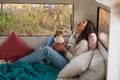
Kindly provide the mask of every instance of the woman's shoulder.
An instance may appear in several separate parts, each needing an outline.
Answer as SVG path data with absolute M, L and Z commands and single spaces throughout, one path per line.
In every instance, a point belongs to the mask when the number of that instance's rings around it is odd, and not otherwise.
M 88 44 L 88 41 L 84 39 L 79 42 L 81 45 L 81 43 L 84 44 Z
M 87 40 L 82 40 L 76 45 L 76 49 L 77 48 L 79 52 L 84 52 L 88 51 L 88 44 Z
M 84 39 L 82 40 L 77 44 L 76 45 L 76 46 L 85 47 L 87 46 L 88 48 L 88 41 Z

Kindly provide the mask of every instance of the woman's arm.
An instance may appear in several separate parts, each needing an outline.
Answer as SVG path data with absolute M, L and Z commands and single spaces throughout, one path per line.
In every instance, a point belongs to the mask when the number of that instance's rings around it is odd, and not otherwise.
M 88 44 L 87 40 L 81 40 L 75 47 L 75 48 L 73 52 L 74 53 L 71 53 L 67 51 L 67 53 L 65 55 L 68 60 L 74 59 L 73 58 L 73 57 L 85 52 L 88 51 Z
M 58 43 L 58 44 L 55 45 L 55 48 L 59 51 L 63 51 L 66 58 L 70 61 L 73 57 L 78 55 L 84 52 L 88 51 L 88 41 L 86 40 L 81 40 L 75 47 L 74 51 L 72 52 L 74 53 L 70 53 L 63 45 Z
M 88 51 L 88 41 L 86 40 L 81 40 L 77 45 L 75 48 L 74 52 L 72 53 L 76 56 L 87 51 Z
M 57 43 L 53 46 L 56 46 L 54 47 L 57 51 L 61 51 L 64 52 L 65 57 L 69 60 L 71 60 L 73 57 L 73 55 L 69 52 L 68 51 L 63 44 Z

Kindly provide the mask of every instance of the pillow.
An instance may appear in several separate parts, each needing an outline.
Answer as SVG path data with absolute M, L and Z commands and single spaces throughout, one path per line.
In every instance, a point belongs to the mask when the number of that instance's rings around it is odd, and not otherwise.
M 13 62 L 18 60 L 18 59 L 23 57 L 33 52 L 34 50 L 28 47 L 14 32 L 12 33 L 11 34 L 5 41 L 5 42 L 2 43 L 0 47 L 0 59 L 4 59 L 6 61 L 12 60 L 10 61 Z
M 88 52 L 83 53 L 77 56 L 70 61 L 70 63 L 69 63 L 62 69 L 58 75 L 58 78 L 62 78 L 66 79 L 67 78 L 71 78 L 76 76 L 80 74 L 85 71 L 88 67 L 92 57 L 92 51 L 88 51 Z
M 88 45 L 89 49 L 90 50 L 95 50 L 97 45 L 97 37 L 95 33 L 91 33 L 91 35 L 90 33 L 88 39 L 89 47 Z

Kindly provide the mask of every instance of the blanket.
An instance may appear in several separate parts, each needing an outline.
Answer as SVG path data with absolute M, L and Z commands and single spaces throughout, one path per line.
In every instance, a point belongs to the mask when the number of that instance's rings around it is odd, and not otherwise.
M 21 62 L 16 62 L 14 63 L 10 63 L 0 64 L 0 80 L 56 80 L 56 78 L 60 70 L 56 69 L 54 66 L 50 66 L 46 64 L 41 64 L 38 62 L 31 63 Z

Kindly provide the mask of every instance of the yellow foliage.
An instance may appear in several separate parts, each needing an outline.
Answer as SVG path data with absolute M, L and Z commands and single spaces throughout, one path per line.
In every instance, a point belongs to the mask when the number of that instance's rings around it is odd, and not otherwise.
M 43 16 L 43 24 L 45 24 L 47 20 L 47 16 Z
M 54 16 L 54 20 L 58 19 L 57 18 L 57 13 L 55 13 Z

